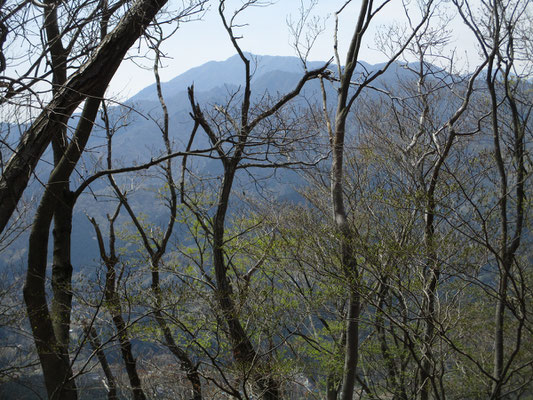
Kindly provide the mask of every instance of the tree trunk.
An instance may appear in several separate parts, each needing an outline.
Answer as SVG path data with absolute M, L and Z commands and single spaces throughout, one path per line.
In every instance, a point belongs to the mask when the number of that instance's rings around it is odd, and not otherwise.
M 345 92 L 340 90 L 335 125 L 335 132 L 333 140 L 333 158 L 331 170 L 331 192 L 334 220 L 340 238 L 341 258 L 341 268 L 347 281 L 349 289 L 348 306 L 346 321 L 346 342 L 344 358 L 344 366 L 341 393 L 341 400 L 352 400 L 358 362 L 360 298 L 358 284 L 359 275 L 357 264 L 353 252 L 353 238 L 344 206 L 343 179 L 343 164 L 345 128 L 347 113 L 346 105 L 347 87 Z
M 128 377 L 132 390 L 134 400 L 146 400 L 146 397 L 142 388 L 141 381 L 136 368 L 136 360 L 133 356 L 131 343 L 128 336 L 128 330 L 125 322 L 122 316 L 120 307 L 116 307 L 110 306 L 111 310 L 113 322 L 117 330 L 117 334 L 120 346 L 122 357 L 124 361 Z M 117 298 L 115 301 L 119 301 Z
M 338 394 L 338 383 L 335 378 L 333 374 L 329 374 L 327 378 L 327 400 L 337 400 Z
M 132 391 L 134 400 L 144 400 L 146 399 L 136 367 L 136 361 L 133 355 L 131 343 L 128 334 L 128 327 L 122 316 L 121 300 L 117 292 L 116 285 L 116 265 L 118 262 L 115 251 L 115 242 L 114 223 L 119 213 L 120 205 L 112 218 L 108 218 L 110 222 L 110 231 L 109 235 L 110 239 L 110 255 L 106 254 L 103 238 L 99 227 L 94 218 L 89 218 L 95 230 L 101 258 L 107 268 L 105 286 L 104 290 L 105 306 L 111 315 L 113 323 L 115 326 L 122 356 L 125 366 Z
M 221 188 L 216 212 L 214 221 L 213 236 L 213 257 L 217 286 L 217 290 L 216 297 L 222 310 L 223 315 L 228 327 L 228 332 L 232 347 L 234 357 L 236 361 L 245 365 L 252 365 L 257 362 L 258 356 L 249 338 L 240 322 L 233 299 L 233 292 L 230 281 L 227 276 L 227 267 L 224 258 L 224 242 L 225 220 L 227 212 L 229 200 L 237 165 L 240 160 L 232 159 L 224 163 L 224 176 Z M 270 375 L 268 371 L 261 374 L 254 373 L 254 380 L 262 394 L 263 399 L 268 400 L 275 400 L 280 399 L 279 384 Z
M 354 284 L 350 292 L 346 325 L 346 338 L 345 359 L 343 373 L 343 380 L 341 392 L 341 399 L 344 400 L 352 399 L 355 385 L 356 372 L 358 361 L 359 337 L 359 325 L 360 303 L 360 297 L 357 289 Z
M 72 268 L 70 255 L 72 220 L 72 216 L 73 208 L 70 199 L 65 198 L 70 194 L 66 192 L 61 200 L 58 200 L 54 214 L 54 227 L 53 231 L 54 241 L 52 275 L 52 288 L 53 296 L 51 304 L 51 313 L 54 330 L 58 341 L 61 345 L 65 353 L 68 354 L 70 322 L 72 299 L 72 292 L 71 281 L 73 268 Z
M 199 373 L 196 366 L 194 366 L 188 355 L 177 345 L 165 319 L 161 311 L 162 309 L 162 300 L 161 291 L 159 285 L 159 268 L 156 262 L 152 273 L 152 290 L 155 296 L 155 318 L 163 333 L 164 340 L 167 347 L 181 363 L 181 369 L 185 372 L 188 379 L 192 386 L 193 396 L 191 400 L 202 400 L 202 387 Z
M 84 331 L 94 352 L 95 352 L 103 370 L 105 375 L 108 387 L 108 400 L 118 400 L 117 387 L 116 382 L 102 347 L 95 328 L 84 323 Z
M 507 299 L 508 273 L 509 266 L 504 257 L 504 261 L 500 267 L 500 275 L 497 300 L 494 318 L 495 324 L 493 374 L 494 380 L 492 388 L 491 399 L 498 400 L 501 398 L 504 358 L 504 332 L 505 310 Z
M 42 367 L 46 388 L 50 399 L 65 400 L 77 399 L 76 387 L 72 377 L 72 372 L 68 355 L 68 350 L 65 345 L 56 335 L 54 325 L 61 331 L 65 327 L 56 325 L 47 305 L 45 284 L 46 276 L 48 238 L 50 226 L 55 208 L 55 194 L 53 190 L 53 183 L 46 190 L 37 210 L 29 240 L 28 261 L 28 269 L 23 292 L 33 335 Z

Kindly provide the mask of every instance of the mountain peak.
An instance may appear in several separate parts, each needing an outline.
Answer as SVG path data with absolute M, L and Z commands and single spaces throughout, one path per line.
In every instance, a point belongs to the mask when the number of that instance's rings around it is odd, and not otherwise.
M 207 91 L 225 85 L 238 85 L 242 84 L 244 76 L 244 67 L 239 55 L 236 54 L 223 61 L 210 61 L 197 67 L 192 68 L 167 82 L 163 83 L 163 91 L 166 93 L 175 94 L 186 90 L 190 85 L 194 84 L 196 90 L 201 91 Z M 245 52 L 245 56 L 249 58 L 251 62 L 251 71 L 253 75 L 252 79 L 256 79 L 262 75 L 274 71 L 279 71 L 293 73 L 303 73 L 304 69 L 301 61 L 298 57 L 284 56 L 256 55 L 251 53 Z M 138 100 L 149 101 L 157 101 L 155 83 L 142 90 L 130 99 L 133 103 Z M 308 63 L 308 68 L 317 68 L 323 65 L 324 61 L 315 61 Z
M 225 86 L 241 86 L 244 82 L 244 67 L 240 55 L 236 54 L 223 61 L 210 61 L 193 68 L 162 84 L 163 95 L 169 98 L 185 92 L 189 86 L 194 85 L 196 92 L 207 92 Z M 276 72 L 282 74 L 295 76 L 304 74 L 304 67 L 299 57 L 288 56 L 256 55 L 245 51 L 244 55 L 250 60 L 252 79 L 252 84 L 265 79 L 263 78 Z M 129 103 L 140 102 L 157 102 L 157 95 L 154 83 L 139 92 L 128 101 Z M 394 63 L 380 79 L 385 81 L 387 76 L 396 77 L 406 72 L 400 63 Z M 359 61 L 357 71 L 366 73 L 380 69 L 384 64 L 371 65 L 365 62 Z M 326 61 L 312 61 L 307 63 L 307 69 L 315 69 L 323 66 Z M 336 69 L 333 65 L 329 68 Z

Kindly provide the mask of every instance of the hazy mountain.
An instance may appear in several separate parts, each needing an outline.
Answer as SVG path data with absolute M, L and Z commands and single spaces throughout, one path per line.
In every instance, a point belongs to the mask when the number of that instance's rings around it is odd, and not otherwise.
M 205 105 L 224 104 L 228 98 L 244 86 L 244 68 L 239 56 L 235 55 L 224 61 L 213 61 L 191 69 L 171 80 L 162 84 L 162 90 L 170 117 L 170 136 L 178 143 L 186 143 L 193 124 L 189 114 L 190 110 L 187 88 L 194 84 L 196 102 Z M 161 148 L 160 135 L 153 121 L 140 115 L 145 114 L 156 119 L 161 113 L 157 97 L 155 85 L 150 85 L 125 102 L 127 106 L 134 108 L 140 112 L 130 112 L 128 119 L 128 126 L 121 129 L 114 139 L 116 149 L 115 156 L 119 159 L 139 158 L 139 160 L 147 160 L 153 156 L 153 150 Z M 249 55 L 253 72 L 252 83 L 252 97 L 256 100 L 267 94 L 273 98 L 277 98 L 293 89 L 304 73 L 303 65 L 297 57 L 263 56 Z M 394 64 L 373 84 L 377 86 L 392 85 L 400 79 L 405 79 L 410 75 L 400 64 Z M 318 79 L 307 83 L 296 102 L 305 100 L 321 101 L 320 89 Z M 361 74 L 378 70 L 383 64 L 372 66 L 363 62 L 357 67 L 354 78 Z M 96 128 L 91 143 L 95 147 L 102 145 L 104 140 L 97 140 L 104 135 Z M 335 100 L 335 92 L 332 85 L 328 85 L 328 98 L 333 104 Z M 308 62 L 308 69 L 321 68 L 325 61 Z M 198 147 L 206 145 L 205 135 L 199 134 L 196 139 Z M 337 69 L 337 65 L 330 65 L 329 69 L 333 71 Z M 116 108 L 115 113 L 122 112 Z M 237 94 L 237 100 L 242 91 Z
M 201 92 L 224 87 L 224 85 L 231 85 L 238 86 L 243 84 L 244 69 L 244 65 L 237 54 L 224 61 L 212 61 L 191 69 L 162 85 L 165 95 L 172 96 L 178 93 L 186 91 L 188 87 L 194 84 L 196 91 Z M 253 73 L 253 83 L 261 77 L 272 72 L 277 72 L 280 76 L 284 73 L 295 73 L 299 74 L 304 70 L 301 61 L 295 57 L 267 56 L 258 56 L 247 53 L 251 60 L 251 69 Z M 147 87 L 131 98 L 130 101 L 157 101 L 155 84 Z M 325 62 L 321 61 L 309 62 L 308 69 L 314 69 L 323 66 Z
M 243 84 L 244 68 L 239 56 L 235 55 L 224 61 L 212 61 L 190 70 L 161 85 L 169 111 L 170 123 L 170 135 L 177 149 L 183 149 L 188 140 L 193 124 L 189 114 L 190 110 L 187 88 L 194 84 L 196 101 L 206 106 L 225 103 L 230 96 L 237 92 L 237 101 Z M 145 162 L 161 154 L 163 146 L 160 132 L 154 122 L 161 116 L 160 106 L 156 95 L 155 85 L 150 85 L 125 102 L 126 107 L 111 107 L 108 111 L 119 128 L 113 138 L 113 156 L 116 160 L 115 167 L 126 166 Z M 93 232 L 85 214 L 104 219 L 106 213 L 110 212 L 111 204 L 105 196 L 95 197 L 92 193 L 99 195 L 109 193 L 107 180 L 103 178 L 91 185 L 91 192 L 81 196 L 76 206 L 73 230 L 73 261 L 75 266 L 89 263 L 98 254 Z M 253 99 L 259 99 L 266 94 L 275 99 L 291 90 L 304 74 L 302 62 L 295 57 L 261 56 L 250 55 L 253 74 L 252 85 Z M 78 169 L 82 175 L 89 175 L 93 171 L 105 168 L 105 134 L 101 126 L 95 126 L 87 151 Z M 26 258 L 27 235 L 23 235 L 14 245 L 0 256 L 0 263 L 24 263 Z M 376 85 L 391 85 L 409 75 L 401 65 L 393 64 L 386 73 L 382 75 Z M 134 201 L 138 207 L 155 215 L 163 215 L 165 207 L 152 205 L 150 195 L 138 195 Z M 317 80 L 306 84 L 299 101 L 321 101 L 319 84 Z M 220 161 L 200 159 L 195 161 L 196 170 L 214 175 L 221 170 Z M 192 148 L 204 148 L 208 146 L 206 135 L 198 131 Z M 353 76 L 379 69 L 380 65 L 373 66 L 361 62 Z M 46 181 L 51 158 L 50 153 L 38 173 L 41 181 Z M 290 197 L 287 187 L 272 179 L 272 185 L 276 185 L 280 197 Z M 147 178 L 143 180 L 132 180 L 131 185 L 154 186 L 161 183 Z M 28 188 L 39 200 L 42 189 L 37 181 L 33 188 Z M 308 70 L 324 66 L 325 61 L 315 61 L 308 64 Z M 335 100 L 334 86 L 328 85 L 328 97 L 332 104 Z M 295 181 L 295 175 L 276 174 L 278 179 Z M 250 179 L 244 175 L 240 182 L 244 184 Z M 259 170 L 258 173 L 268 176 L 269 172 Z M 330 65 L 329 69 L 335 71 L 338 66 Z

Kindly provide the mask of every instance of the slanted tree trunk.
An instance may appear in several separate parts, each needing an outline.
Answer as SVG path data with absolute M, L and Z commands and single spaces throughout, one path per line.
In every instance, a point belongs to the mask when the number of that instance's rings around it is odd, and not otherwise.
M 68 349 L 65 348 L 65 343 L 55 333 L 54 325 L 59 331 L 63 330 L 63 326 L 58 326 L 53 319 L 48 307 L 46 296 L 46 273 L 48 240 L 49 230 L 55 207 L 55 197 L 51 186 L 49 186 L 37 210 L 30 236 L 28 254 L 28 269 L 23 292 L 33 335 L 43 372 L 45 383 L 49 399 L 64 400 L 77 399 L 76 387 L 72 378 L 72 372 L 68 355 Z
M 118 400 L 117 388 L 116 381 L 110 367 L 100 341 L 98 335 L 94 326 L 89 324 L 86 321 L 83 325 L 84 332 L 88 339 L 91 346 L 96 354 L 106 378 L 108 389 L 108 400 Z
M 71 379 L 72 374 L 68 352 L 71 302 L 72 298 L 71 285 L 72 267 L 70 261 L 70 236 L 73 204 L 75 200 L 68 188 L 68 180 L 87 142 L 100 101 L 90 99 L 86 103 L 78 126 L 72 140 L 65 153 L 52 172 L 35 216 L 30 236 L 28 252 L 28 267 L 24 291 L 24 296 L 34 338 L 41 362 L 49 398 L 76 398 L 76 391 L 74 383 Z M 48 257 L 48 238 L 53 216 L 58 222 L 54 234 L 54 247 L 52 288 L 53 292 L 52 309 L 48 310 L 48 303 L 46 297 L 46 269 Z

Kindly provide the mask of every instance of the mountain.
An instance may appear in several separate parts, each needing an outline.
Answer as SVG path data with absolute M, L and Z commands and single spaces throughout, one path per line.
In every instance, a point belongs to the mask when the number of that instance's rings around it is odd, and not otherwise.
M 223 88 L 225 85 L 230 86 L 238 86 L 243 83 L 244 69 L 244 65 L 239 55 L 235 55 L 224 61 L 210 61 L 198 67 L 193 68 L 162 85 L 163 92 L 170 96 L 186 91 L 188 87 L 194 84 L 195 90 L 199 92 L 209 91 L 216 88 Z M 251 70 L 253 74 L 253 78 L 252 83 L 264 75 L 274 72 L 281 74 L 286 73 L 295 73 L 300 74 L 304 71 L 300 59 L 293 57 L 271 56 L 259 56 L 248 53 L 246 55 L 252 60 L 251 65 Z M 157 101 L 157 97 L 155 83 L 142 90 L 129 100 L 133 102 L 142 101 Z M 308 69 L 314 69 L 323 66 L 325 62 L 321 61 L 309 62 Z
M 244 85 L 244 65 L 239 55 L 235 55 L 224 61 L 211 61 L 187 71 L 162 85 L 162 90 L 169 103 L 182 93 L 186 93 L 188 87 L 194 85 L 196 93 L 212 92 L 225 93 L 228 87 L 236 88 Z M 304 72 L 303 64 L 298 57 L 282 56 L 256 55 L 245 53 L 251 61 L 252 82 L 252 90 L 261 93 L 267 88 L 272 92 L 286 92 L 293 88 L 288 84 L 293 84 L 299 80 Z M 126 104 L 157 104 L 158 102 L 155 84 L 152 84 L 139 92 L 128 100 Z M 378 80 L 381 84 L 389 84 L 401 78 L 405 78 L 410 75 L 401 63 L 393 63 L 389 68 Z M 364 73 L 369 74 L 382 68 L 384 64 L 371 65 L 365 62 L 359 62 L 354 74 L 354 79 Z M 317 69 L 325 65 L 326 61 L 312 61 L 307 63 L 307 70 Z M 328 68 L 335 72 L 338 67 L 332 63 Z
M 190 115 L 190 105 L 187 92 L 189 86 L 194 85 L 195 98 L 197 102 L 203 105 L 225 104 L 228 98 L 236 93 L 238 99 L 244 85 L 244 66 L 239 56 L 235 55 L 224 61 L 212 61 L 191 69 L 169 81 L 162 84 L 162 90 L 169 112 L 170 122 L 170 135 L 179 145 L 185 145 L 193 125 Z M 121 129 L 114 140 L 116 147 L 115 156 L 120 159 L 134 157 L 140 162 L 149 160 L 153 155 L 153 149 L 161 148 L 161 139 L 153 121 L 140 115 L 141 113 L 157 118 L 162 113 L 154 84 L 147 87 L 126 101 L 125 105 L 140 112 L 130 112 L 127 126 Z M 247 54 L 251 60 L 251 69 L 253 73 L 251 84 L 252 100 L 258 100 L 267 94 L 273 98 L 277 98 L 293 89 L 304 73 L 303 65 L 298 57 L 264 56 Z M 394 63 L 373 85 L 378 86 L 389 86 L 409 77 L 410 73 L 399 64 Z M 307 83 L 295 102 L 303 104 L 308 100 L 322 102 L 318 79 Z M 362 62 L 356 68 L 354 79 L 364 73 L 368 74 L 381 68 L 384 64 L 372 65 Z M 95 147 L 102 146 L 105 141 L 97 138 L 103 138 L 104 134 L 96 129 L 92 136 L 91 144 Z M 328 99 L 333 107 L 336 97 L 336 93 L 332 85 L 327 85 Z M 208 145 L 204 135 L 197 135 L 196 140 L 197 148 Z M 308 62 L 308 70 L 323 67 L 325 61 Z M 330 65 L 329 70 L 336 71 L 337 65 Z M 115 112 L 120 113 L 116 106 Z
M 212 61 L 190 70 L 163 84 L 162 88 L 169 111 L 170 123 L 170 136 L 176 149 L 184 150 L 193 126 L 189 113 L 190 109 L 187 88 L 194 84 L 196 101 L 203 105 L 224 104 L 232 94 L 237 93 L 237 102 L 243 85 L 244 69 L 240 56 L 236 55 L 224 61 Z M 161 116 L 155 85 L 151 85 L 127 100 L 124 107 L 110 107 L 108 111 L 117 130 L 113 137 L 113 157 L 116 161 L 114 167 L 127 166 L 146 162 L 160 155 L 163 144 L 159 130 L 154 122 Z M 75 208 L 72 247 L 73 262 L 75 266 L 91 264 L 98 254 L 93 230 L 87 219 L 86 214 L 105 222 L 105 214 L 111 212 L 111 205 L 104 194 L 109 193 L 108 183 L 105 177 L 91 185 L 91 190 L 80 197 Z M 303 75 L 304 71 L 301 61 L 295 57 L 262 56 L 247 54 L 251 58 L 253 100 L 257 100 L 267 94 L 275 99 L 291 90 Z M 106 136 L 102 126 L 95 126 L 85 154 L 78 168 L 81 175 L 88 176 L 93 171 L 104 169 Z M 0 264 L 24 264 L 26 259 L 27 233 L 0 255 Z M 283 172 L 277 174 L 278 181 L 271 180 L 269 185 L 280 197 L 289 198 L 293 195 L 287 185 L 279 182 L 284 180 L 294 183 L 298 178 L 293 174 Z M 401 64 L 393 64 L 375 85 L 390 85 L 408 76 Z M 321 101 L 319 81 L 307 83 L 297 104 L 307 105 L 306 101 Z M 222 168 L 218 160 L 200 159 L 194 162 L 197 172 L 216 176 Z M 139 209 L 150 210 L 151 214 L 163 216 L 166 210 L 161 206 L 155 207 L 146 193 L 136 197 L 134 201 Z M 46 181 L 50 168 L 51 155 L 49 153 L 37 173 L 41 182 Z M 192 149 L 209 147 L 207 136 L 198 131 Z M 357 68 L 354 77 L 365 72 L 376 70 L 383 65 L 371 65 L 362 62 Z M 131 184 L 155 187 L 161 183 L 153 178 L 144 178 L 144 180 L 131 180 Z M 29 191 L 38 200 L 42 191 L 40 182 L 36 181 Z M 328 98 L 333 104 L 336 94 L 332 85 L 328 85 Z M 321 68 L 325 61 L 315 61 L 308 64 L 308 69 Z M 239 180 L 243 186 L 250 184 L 250 177 L 245 174 Z M 267 177 L 269 173 L 258 169 L 257 174 Z M 329 69 L 335 71 L 338 67 L 330 64 Z M 75 117 L 71 123 L 77 122 Z

